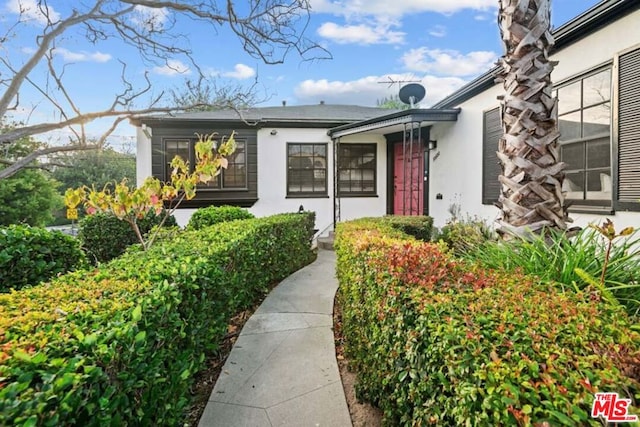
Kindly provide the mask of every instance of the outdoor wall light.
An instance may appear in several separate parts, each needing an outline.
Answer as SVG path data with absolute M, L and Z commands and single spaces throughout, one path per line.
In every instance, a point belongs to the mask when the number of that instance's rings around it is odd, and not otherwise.
M 277 135 L 278 131 L 276 129 L 272 129 L 274 130 L 271 130 L 270 135 L 274 136 Z
M 437 148 L 437 140 L 429 140 L 428 143 L 428 148 L 429 150 L 433 150 Z

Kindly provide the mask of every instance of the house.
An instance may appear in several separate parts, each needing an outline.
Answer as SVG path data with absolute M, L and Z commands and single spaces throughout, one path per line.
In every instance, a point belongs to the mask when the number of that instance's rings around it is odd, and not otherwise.
M 475 215 L 492 222 L 499 214 L 495 205 L 500 190 L 498 179 L 500 167 L 495 153 L 501 132 L 498 96 L 503 88 L 494 82 L 498 69 L 493 68 L 430 108 L 399 111 L 353 106 L 326 105 L 269 107 L 248 109 L 240 116 L 234 111 L 203 112 L 141 118 L 134 122 L 138 127 L 138 181 L 150 175 L 165 178 L 168 173 L 167 164 L 176 153 L 191 158 L 195 132 L 227 135 L 236 130 L 239 146 L 223 175 L 213 184 L 203 189 L 178 215 L 179 222 L 185 223 L 193 208 L 213 204 L 233 204 L 246 207 L 258 216 L 297 210 L 300 205 L 317 213 L 316 227 L 323 232 L 332 228 L 335 222 L 359 217 L 389 214 L 429 214 L 439 227 L 448 220 L 452 206 L 457 206 L 463 214 Z M 581 226 L 610 217 L 619 226 L 640 226 L 640 3 L 636 0 L 605 0 L 554 31 L 556 43 L 550 59 L 559 62 L 553 73 L 554 87 L 559 100 L 559 123 L 562 160 L 568 164 L 564 189 L 571 203 L 570 216 Z

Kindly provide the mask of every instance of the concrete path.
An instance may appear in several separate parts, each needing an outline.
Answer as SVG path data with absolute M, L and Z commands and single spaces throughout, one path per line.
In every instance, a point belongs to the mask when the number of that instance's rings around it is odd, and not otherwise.
M 316 261 L 285 279 L 272 291 L 245 325 L 224 366 L 200 421 L 199 427 L 223 427 L 322 426 L 333 427 L 352 426 L 336 361 L 332 325 L 333 301 L 337 286 L 335 275 L 335 252 L 320 250 Z

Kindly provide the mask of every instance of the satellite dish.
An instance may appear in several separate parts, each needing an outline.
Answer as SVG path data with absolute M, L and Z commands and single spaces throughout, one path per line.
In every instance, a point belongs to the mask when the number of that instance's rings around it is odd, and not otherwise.
M 421 101 L 424 97 L 426 93 L 425 88 L 421 85 L 416 83 L 412 83 L 402 87 L 399 92 L 399 97 L 402 102 L 409 105 L 413 108 L 415 104 Z

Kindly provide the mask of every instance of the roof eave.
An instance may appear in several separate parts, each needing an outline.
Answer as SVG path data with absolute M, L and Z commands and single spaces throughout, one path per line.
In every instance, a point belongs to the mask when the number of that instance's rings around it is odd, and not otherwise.
M 389 127 L 401 124 L 411 123 L 434 122 L 449 122 L 456 121 L 460 111 L 459 107 L 454 109 L 412 109 L 393 113 L 383 116 L 353 123 L 347 124 L 330 129 L 327 133 L 331 138 L 338 138 L 346 136 Z

